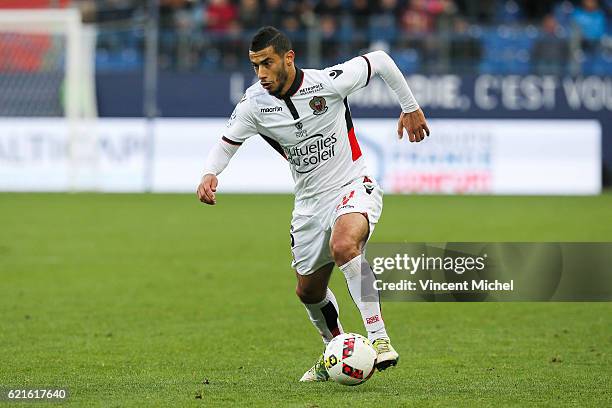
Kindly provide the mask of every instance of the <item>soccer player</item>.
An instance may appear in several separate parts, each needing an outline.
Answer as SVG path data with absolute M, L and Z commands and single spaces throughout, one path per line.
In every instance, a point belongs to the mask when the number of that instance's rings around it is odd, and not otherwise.
M 295 65 L 291 41 L 274 27 L 263 27 L 254 36 L 250 46 L 249 57 L 259 81 L 249 87 L 231 116 L 221 139 L 208 155 L 202 179 L 197 191 L 200 201 L 212 205 L 216 204 L 217 175 L 221 173 L 242 143 L 250 137 L 259 134 L 288 161 L 295 183 L 295 204 L 290 228 L 292 264 L 297 276 L 296 293 L 304 305 L 310 319 L 319 332 L 325 344 L 342 332 L 338 304 L 328 284 L 334 264 L 344 273 L 350 294 L 360 312 L 369 338 L 378 354 L 376 367 L 380 371 L 397 364 L 399 355 L 391 345 L 380 310 L 379 295 L 374 286 L 374 275 L 363 254 L 365 246 L 381 214 L 383 192 L 366 168 L 351 117 L 347 96 L 368 85 L 372 76 L 379 75 L 398 97 L 402 111 L 399 118 L 397 132 L 401 140 L 406 128 L 410 142 L 421 142 L 429 132 L 425 118 L 400 71 L 392 59 L 384 51 L 375 51 L 323 70 L 301 69 Z M 328 377 L 321 355 L 313 367 L 304 374 L 300 381 L 326 381 Z

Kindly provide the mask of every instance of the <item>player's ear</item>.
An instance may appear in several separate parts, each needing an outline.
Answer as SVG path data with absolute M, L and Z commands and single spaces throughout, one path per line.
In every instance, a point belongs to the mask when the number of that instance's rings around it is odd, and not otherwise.
M 295 54 L 293 50 L 289 50 L 289 51 L 285 53 L 285 62 L 288 67 L 292 66 L 294 62 Z

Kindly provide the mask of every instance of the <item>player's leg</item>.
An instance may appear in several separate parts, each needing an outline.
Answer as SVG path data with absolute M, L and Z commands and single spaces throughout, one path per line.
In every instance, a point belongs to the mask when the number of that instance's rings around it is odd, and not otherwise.
M 297 280 L 296 293 L 302 302 L 312 323 L 320 334 L 325 345 L 336 335 L 342 332 L 342 328 L 338 318 L 339 310 L 336 300 L 332 292 L 328 288 L 328 284 L 334 263 L 329 253 L 328 244 L 331 231 L 325 231 L 320 220 L 320 213 L 300 214 L 296 212 L 292 220 L 291 231 L 291 248 L 293 257 L 292 266 L 296 272 Z M 314 366 L 303 375 L 300 381 L 326 381 L 329 377 L 323 363 L 322 353 Z
M 332 262 L 320 268 L 311 274 L 303 275 L 296 273 L 297 279 L 296 294 L 304 305 L 310 319 L 321 335 L 324 344 L 327 344 L 334 337 L 343 332 L 339 319 L 339 308 L 335 297 L 331 290 L 327 287 L 334 265 Z
M 334 264 L 330 263 L 307 275 L 302 275 L 296 272 L 297 280 L 296 293 L 304 305 L 311 321 L 322 337 L 324 344 L 326 344 L 334 337 L 342 332 L 342 327 L 339 320 L 339 310 L 337 302 L 332 292 L 328 287 L 328 284 Z M 330 378 L 324 366 L 323 355 L 321 355 L 314 364 L 302 377 L 299 381 L 304 382 L 326 381 Z
M 358 213 L 349 213 L 340 216 L 335 222 L 330 241 L 330 249 L 336 264 L 341 269 L 345 276 L 350 293 L 360 312 L 370 341 L 388 337 L 385 328 L 380 311 L 379 293 L 374 286 L 375 277 L 362 254 L 362 250 L 368 237 L 370 228 L 366 215 Z
M 296 294 L 305 306 L 310 319 L 320 334 L 325 345 L 336 335 L 342 331 L 338 318 L 338 307 L 334 295 L 328 288 L 328 284 L 334 263 L 329 254 L 328 245 L 330 231 L 325 231 L 321 226 L 319 214 L 301 215 L 297 214 L 292 218 L 291 233 L 291 249 L 293 257 L 292 266 L 296 272 L 297 281 Z
M 332 231 L 330 242 L 330 250 L 335 262 L 344 273 L 350 294 L 359 310 L 370 341 L 372 342 L 378 353 L 377 368 L 383 370 L 398 363 L 399 356 L 390 343 L 381 314 L 379 294 L 374 285 L 375 276 L 363 254 L 363 250 L 370 233 L 370 225 L 366 213 L 346 213 L 337 218 Z

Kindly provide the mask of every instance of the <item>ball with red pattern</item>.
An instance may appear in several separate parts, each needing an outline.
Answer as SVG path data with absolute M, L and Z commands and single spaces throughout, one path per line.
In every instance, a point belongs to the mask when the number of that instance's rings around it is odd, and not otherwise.
M 327 346 L 324 355 L 326 369 L 332 379 L 337 382 L 344 385 L 358 385 L 368 380 L 374 372 L 377 354 L 372 345 L 367 338 L 355 333 L 344 333 L 335 337 Z

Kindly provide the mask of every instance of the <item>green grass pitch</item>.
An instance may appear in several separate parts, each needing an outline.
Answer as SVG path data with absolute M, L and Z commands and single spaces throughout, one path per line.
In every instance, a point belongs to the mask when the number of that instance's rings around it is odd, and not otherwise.
M 286 195 L 219 195 L 217 207 L 204 207 L 191 195 L 17 194 L 0 194 L 0 386 L 23 388 L 46 386 L 69 387 L 69 406 L 141 407 L 286 406 L 300 407 L 365 406 L 612 406 L 612 303 L 388 303 L 383 306 L 388 329 L 401 356 L 399 367 L 375 375 L 369 382 L 358 387 L 344 387 L 334 383 L 300 384 L 297 380 L 321 352 L 321 342 L 294 293 L 295 278 L 291 269 L 288 230 L 293 197 Z M 612 241 L 612 193 L 594 197 L 508 197 L 386 196 L 384 214 L 374 235 L 374 241 Z M 339 301 L 344 328 L 364 333 L 358 313 L 349 297 L 341 275 L 337 269 L 331 282 Z

